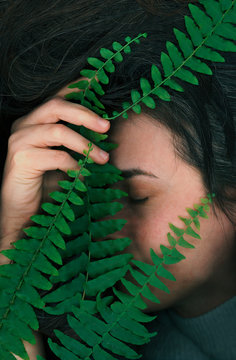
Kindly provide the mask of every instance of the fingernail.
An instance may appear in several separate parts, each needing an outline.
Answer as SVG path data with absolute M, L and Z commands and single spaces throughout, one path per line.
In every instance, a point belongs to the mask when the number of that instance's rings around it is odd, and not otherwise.
M 109 121 L 104 119 L 99 118 L 98 121 L 99 125 L 103 127 L 103 128 L 107 127 L 107 126 L 109 123 Z
M 102 150 L 99 152 L 99 154 L 103 159 L 107 160 L 109 156 L 110 155 L 106 152 Z

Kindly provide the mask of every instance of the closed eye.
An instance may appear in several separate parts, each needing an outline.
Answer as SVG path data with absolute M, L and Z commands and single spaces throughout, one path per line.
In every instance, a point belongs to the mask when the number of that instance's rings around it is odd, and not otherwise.
M 148 200 L 148 197 L 144 198 L 135 198 L 129 197 L 129 201 L 132 203 L 139 204 L 143 203 Z

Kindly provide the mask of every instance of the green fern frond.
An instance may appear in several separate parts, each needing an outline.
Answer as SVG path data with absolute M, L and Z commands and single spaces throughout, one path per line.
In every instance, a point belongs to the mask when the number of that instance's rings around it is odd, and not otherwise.
M 175 281 L 175 278 L 170 271 L 163 266 L 177 263 L 185 258 L 176 248 L 176 244 L 186 247 L 190 247 L 188 242 L 183 237 L 184 233 L 196 238 L 201 238 L 190 226 L 193 221 L 192 217 L 188 218 L 183 218 L 186 229 L 181 229 L 169 223 L 170 228 L 173 232 L 174 236 L 168 233 L 168 240 L 171 239 L 172 248 L 168 248 L 162 245 L 160 247 L 162 257 L 158 256 L 153 249 L 150 249 L 151 258 L 154 265 L 141 262 L 142 261 L 132 260 L 133 266 L 129 266 L 129 272 L 136 284 L 132 281 L 126 279 L 125 276 L 120 279 L 127 292 L 119 291 L 114 285 L 113 292 L 117 300 L 113 300 L 109 306 L 103 300 L 100 293 L 88 294 L 96 296 L 96 305 L 97 309 L 93 309 L 92 313 L 86 305 L 79 308 L 79 305 L 73 307 L 73 315 L 68 315 L 67 319 L 70 326 L 75 332 L 81 340 L 72 339 L 56 329 L 55 334 L 60 342 L 60 345 L 55 343 L 49 338 L 49 345 L 53 352 L 61 359 L 69 358 L 74 359 L 95 359 L 108 359 L 112 360 L 116 359 L 116 355 L 131 359 L 136 359 L 140 357 L 129 345 L 142 345 L 150 341 L 151 337 L 156 335 L 156 333 L 149 333 L 142 323 L 152 321 L 154 318 L 140 311 L 147 307 L 143 299 L 143 297 L 153 302 L 160 303 L 159 299 L 150 290 L 149 285 L 169 293 L 170 291 L 163 281 L 165 279 Z M 202 215 L 202 208 L 212 202 L 212 198 L 209 194 L 208 197 L 201 200 L 204 205 L 194 204 L 194 218 Z M 99 274 L 99 267 L 95 262 L 94 271 Z
M 70 85 L 69 88 L 77 88 L 83 91 L 78 92 L 73 92 L 65 96 L 66 99 L 71 100 L 75 100 L 80 101 L 81 104 L 101 115 L 103 114 L 106 115 L 105 108 L 101 101 L 98 99 L 97 95 L 101 96 L 105 94 L 105 92 L 101 84 L 107 85 L 109 82 L 109 77 L 106 73 L 111 73 L 115 72 L 115 68 L 114 61 L 118 63 L 123 62 L 123 57 L 121 53 L 129 54 L 131 50 L 130 44 L 134 42 L 138 44 L 140 43 L 140 38 L 142 37 L 146 38 L 148 34 L 144 33 L 143 34 L 139 34 L 136 38 L 132 39 L 128 35 L 125 39 L 126 43 L 127 44 L 123 45 L 116 41 L 111 45 L 114 51 L 104 48 L 100 48 L 100 55 L 105 61 L 99 59 L 94 57 L 89 57 L 87 60 L 90 65 L 96 70 L 84 69 L 80 71 L 80 75 L 85 77 L 90 80 L 81 80 L 78 82 Z
M 125 344 L 125 342 L 130 344 L 141 345 L 149 341 L 149 335 L 145 327 L 140 324 L 137 327 L 136 321 L 129 317 L 130 321 L 121 320 L 121 324 L 119 325 L 117 312 L 112 312 L 109 308 L 100 301 L 99 306 L 100 311 L 103 315 L 103 319 L 99 319 L 88 312 L 87 311 L 75 308 L 73 310 L 74 316 L 68 316 L 68 322 L 71 327 L 83 341 L 86 345 L 83 344 L 77 340 L 71 338 L 56 330 L 55 333 L 63 346 L 53 343 L 49 338 L 49 345 L 51 348 L 60 359 L 64 359 L 65 355 L 77 360 L 80 359 L 90 359 L 91 354 L 94 359 L 108 359 L 112 360 L 116 359 L 113 354 L 127 357 L 131 359 L 141 358 L 131 347 Z M 114 328 L 113 324 L 116 320 L 116 325 Z M 115 309 L 115 302 L 113 306 Z
M 33 215 L 30 220 L 41 226 L 32 226 L 23 230 L 28 235 L 29 239 L 20 239 L 13 243 L 14 249 L 3 250 L 0 252 L 15 263 L 11 264 L 5 264 L 0 267 L 0 287 L 1 291 L 0 296 L 0 353 L 1 359 L 9 359 L 11 352 L 25 360 L 29 359 L 28 355 L 25 350 L 22 340 L 28 341 L 34 344 L 35 340 L 31 330 L 38 330 L 38 322 L 33 307 L 43 309 L 45 305 L 38 292 L 37 289 L 50 290 L 53 284 L 45 277 L 45 274 L 55 276 L 59 273 L 53 262 L 59 265 L 63 264 L 59 249 L 65 249 L 65 243 L 61 234 L 68 235 L 72 232 L 66 220 L 74 219 L 74 214 L 69 204 L 69 202 L 75 205 L 82 205 L 82 200 L 74 190 L 76 183 L 80 189 L 81 183 L 79 177 L 82 173 L 85 177 L 90 174 L 84 167 L 88 159 L 89 153 L 92 149 L 92 144 L 90 143 L 88 152 L 84 160 L 78 163 L 82 167 L 77 171 L 68 170 L 68 175 L 75 178 L 67 192 L 63 192 L 57 191 L 50 194 L 51 198 L 62 204 L 60 206 L 44 204 L 44 209 L 51 215 Z
M 154 109 L 156 106 L 153 95 L 164 101 L 170 101 L 171 97 L 168 88 L 178 91 L 184 91 L 183 87 L 178 83 L 179 79 L 194 85 L 198 85 L 198 81 L 195 72 L 212 75 L 212 70 L 204 60 L 219 62 L 225 62 L 224 58 L 217 50 L 235 52 L 236 46 L 234 42 L 236 38 L 235 26 L 236 22 L 236 0 L 230 1 L 201 0 L 200 2 L 205 8 L 205 13 L 198 5 L 189 4 L 189 9 L 192 16 L 185 16 L 185 25 L 187 34 L 175 28 L 173 29 L 177 41 L 177 45 L 167 40 L 166 47 L 168 54 L 164 52 L 161 53 L 161 62 L 162 68 L 160 71 L 154 63 L 151 68 L 151 73 L 152 85 L 147 78 L 140 78 L 140 90 L 135 89 L 131 90 L 131 98 L 132 102 L 122 102 L 123 112 L 113 111 L 113 118 L 103 113 L 103 117 L 111 120 L 119 116 L 128 118 L 127 112 L 132 109 L 137 114 L 141 114 L 141 108 L 140 103 L 144 103 L 147 107 Z
M 67 249 L 62 254 L 64 265 L 59 268 L 57 276 L 51 276 L 50 280 L 54 283 L 61 283 L 59 288 L 42 298 L 47 303 L 54 303 L 54 306 L 47 306 L 43 309 L 51 314 L 62 314 L 67 310 L 69 313 L 72 304 L 81 302 L 85 296 L 92 297 L 96 296 L 99 291 L 111 287 L 122 277 L 128 269 L 127 265 L 132 257 L 130 254 L 115 254 L 121 251 L 130 244 L 131 240 L 127 238 L 122 238 L 117 240 L 105 240 L 97 242 L 98 238 L 102 239 L 106 236 L 123 229 L 122 228 L 127 221 L 122 219 L 101 220 L 106 216 L 114 215 L 123 208 L 122 204 L 113 200 L 123 197 L 126 193 L 117 189 L 101 189 L 104 185 L 108 185 L 123 179 L 120 175 L 121 171 L 109 164 L 101 166 L 94 164 L 87 164 L 87 170 L 92 174 L 83 182 L 83 200 L 84 206 L 81 206 L 79 215 L 70 224 L 70 232 L 75 238 L 67 243 Z M 77 257 L 67 261 L 65 260 L 73 255 Z M 77 286 L 73 283 L 78 281 Z M 66 284 L 63 283 L 71 281 Z

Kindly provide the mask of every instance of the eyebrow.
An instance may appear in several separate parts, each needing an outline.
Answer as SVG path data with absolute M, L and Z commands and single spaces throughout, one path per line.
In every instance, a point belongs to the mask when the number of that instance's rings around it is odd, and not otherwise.
M 138 168 L 135 168 L 131 169 L 123 170 L 119 169 L 122 171 L 121 177 L 122 176 L 126 179 L 141 175 L 142 175 L 150 177 L 159 179 L 156 175 L 150 172 L 148 172 L 144 170 Z

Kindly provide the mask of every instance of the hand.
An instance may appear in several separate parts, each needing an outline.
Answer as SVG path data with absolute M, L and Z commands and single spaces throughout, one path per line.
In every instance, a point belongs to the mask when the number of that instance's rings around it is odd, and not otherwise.
M 29 224 L 30 217 L 38 211 L 42 199 L 44 178 L 47 171 L 54 172 L 58 169 L 66 174 L 68 169 L 79 169 L 77 161 L 70 156 L 67 152 L 50 148 L 50 146 L 63 146 L 82 154 L 84 149 L 88 150 L 88 145 L 89 141 L 65 125 L 56 123 L 61 120 L 77 125 L 82 125 L 97 132 L 104 133 L 109 129 L 110 125 L 109 121 L 103 119 L 93 112 L 81 105 L 69 102 L 62 98 L 63 90 L 58 95 L 38 107 L 30 113 L 18 119 L 13 123 L 8 143 L 8 150 L 3 175 L 1 194 L 1 207 L 0 224 L 2 243 L 1 248 L 5 248 L 9 247 L 3 240 L 11 234 L 16 234 L 24 227 Z M 93 149 L 90 155 L 93 160 L 99 164 L 103 164 L 107 162 L 109 158 L 109 154 L 103 151 L 98 147 L 93 144 Z

